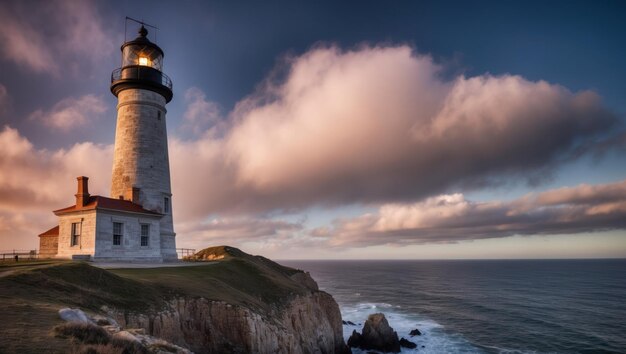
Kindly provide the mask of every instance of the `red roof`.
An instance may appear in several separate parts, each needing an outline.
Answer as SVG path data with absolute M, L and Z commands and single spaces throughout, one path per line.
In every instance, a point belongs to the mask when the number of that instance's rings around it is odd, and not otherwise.
M 140 205 L 127 200 L 109 198 L 95 195 L 97 196 L 90 196 L 85 206 L 81 206 L 73 205 L 65 208 L 53 211 L 56 215 L 79 211 L 99 209 L 111 210 L 127 212 L 131 212 L 145 214 L 156 215 L 160 216 L 161 214 L 145 209 Z
M 54 227 L 43 233 L 37 236 L 40 236 L 38 237 L 54 236 L 58 236 L 59 234 L 59 227 L 58 225 Z

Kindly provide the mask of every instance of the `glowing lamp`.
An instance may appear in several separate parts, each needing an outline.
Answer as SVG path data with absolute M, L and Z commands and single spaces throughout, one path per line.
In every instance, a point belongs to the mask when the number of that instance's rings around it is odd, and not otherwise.
M 117 96 L 122 90 L 139 88 L 142 89 L 151 90 L 160 94 L 169 102 L 172 98 L 173 93 L 171 80 L 162 72 L 163 62 L 163 52 L 159 46 L 151 42 L 147 37 L 148 32 L 142 24 L 138 37 L 130 41 L 125 42 L 121 47 L 122 53 L 122 63 L 121 67 L 113 71 L 111 78 L 111 92 Z
M 142 26 L 139 32 L 139 36 L 134 40 L 126 42 L 122 45 L 122 67 L 139 66 L 149 67 L 160 71 L 162 70 L 163 52 L 157 45 L 148 40 L 147 35 L 148 31 Z

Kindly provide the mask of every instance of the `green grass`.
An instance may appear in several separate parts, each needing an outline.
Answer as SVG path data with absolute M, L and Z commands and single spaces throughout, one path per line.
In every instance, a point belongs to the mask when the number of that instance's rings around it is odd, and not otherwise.
M 262 313 L 281 306 L 294 296 L 311 292 L 303 286 L 293 281 L 288 277 L 300 271 L 282 266 L 263 257 L 249 255 L 235 248 L 221 246 L 204 250 L 206 255 L 211 252 L 224 256 L 222 260 L 186 267 L 141 268 L 106 270 L 91 266 L 87 263 L 66 261 L 41 261 L 5 263 L 0 263 L 0 334 L 0 352 L 25 352 L 58 353 L 68 351 L 68 341 L 54 337 L 52 328 L 61 324 L 57 311 L 64 307 L 77 307 L 87 311 L 98 312 L 102 305 L 127 311 L 146 313 L 162 309 L 165 301 L 173 297 L 204 298 L 246 307 Z
M 120 277 L 111 273 L 84 263 L 66 262 L 51 262 L 16 263 L 10 266 L 6 264 L 0 269 L 0 353 L 66 353 L 72 349 L 70 341 L 55 337 L 52 328 L 63 323 L 58 314 L 58 310 L 65 307 L 77 307 L 95 312 L 103 305 L 140 311 L 159 306 L 163 299 L 157 291 L 141 283 Z
M 220 260 L 209 262 L 205 265 L 198 266 L 161 268 L 134 268 L 109 270 L 113 273 L 127 279 L 132 279 L 144 284 L 149 284 L 158 289 L 173 296 L 201 297 L 213 300 L 224 301 L 231 304 L 266 310 L 273 306 L 278 306 L 295 295 L 307 293 L 307 289 L 293 281 L 288 277 L 300 271 L 282 266 L 264 257 L 249 255 L 236 248 L 225 246 L 207 248 L 198 253 L 205 254 L 210 253 L 225 257 Z
M 280 304 L 294 295 L 308 292 L 304 288 L 290 279 L 287 274 L 274 271 L 261 263 L 239 258 L 227 258 L 220 261 L 212 262 L 199 266 L 143 269 L 139 268 L 109 270 L 111 272 L 124 278 L 136 280 L 141 283 L 150 285 L 172 295 L 195 297 L 201 297 L 214 300 L 224 301 L 231 304 L 267 310 L 269 306 Z
M 100 306 L 105 305 L 122 308 L 133 308 L 139 310 L 144 310 L 162 301 L 162 296 L 158 291 L 142 283 L 121 277 L 107 271 L 94 267 L 82 262 L 51 262 L 47 264 L 24 266 L 18 266 L 12 271 L 0 278 L 0 299 L 5 297 L 54 303 L 61 302 L 67 306 L 74 306 L 93 310 L 97 310 Z

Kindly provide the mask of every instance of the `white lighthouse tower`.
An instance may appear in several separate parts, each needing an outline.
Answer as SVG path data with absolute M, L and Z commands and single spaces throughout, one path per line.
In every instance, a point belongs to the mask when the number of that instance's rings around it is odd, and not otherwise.
M 111 92 L 118 98 L 114 156 L 112 175 L 111 197 L 131 201 L 141 206 L 145 209 L 162 215 L 159 225 L 161 257 L 165 260 L 177 259 L 172 211 L 172 200 L 166 124 L 166 105 L 173 97 L 171 80 L 162 72 L 164 54 L 161 48 L 147 38 L 148 32 L 142 23 L 138 38 L 122 44 L 122 67 L 113 71 L 111 83 Z
M 122 44 L 122 66 L 112 72 L 110 91 L 118 98 L 114 158 L 112 176 L 111 197 L 89 194 L 88 177 L 78 176 L 75 204 L 53 211 L 58 217 L 58 225 L 39 235 L 41 257 L 68 258 L 97 261 L 152 262 L 175 261 L 177 257 L 171 203 L 172 199 L 166 126 L 166 105 L 173 97 L 171 80 L 162 72 L 163 50 L 146 38 L 148 33 L 142 22 L 138 38 Z

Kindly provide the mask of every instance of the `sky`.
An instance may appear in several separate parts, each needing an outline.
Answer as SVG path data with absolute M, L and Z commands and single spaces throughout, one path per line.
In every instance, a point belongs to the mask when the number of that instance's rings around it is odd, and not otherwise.
M 226 244 L 277 259 L 431 259 L 574 258 L 626 257 L 626 45 L 626 3 L 619 1 L 395 1 L 266 1 L 10 1 L 0 2 L 0 250 L 38 248 L 38 235 L 56 224 L 52 211 L 73 204 L 77 175 L 90 176 L 90 193 L 109 196 L 117 100 L 109 91 L 111 72 L 121 65 L 120 44 L 135 37 L 138 25 L 124 20 L 127 15 L 156 26 L 147 36 L 165 51 L 163 71 L 174 81 L 174 99 L 168 104 L 167 121 L 177 247 L 197 248 Z

